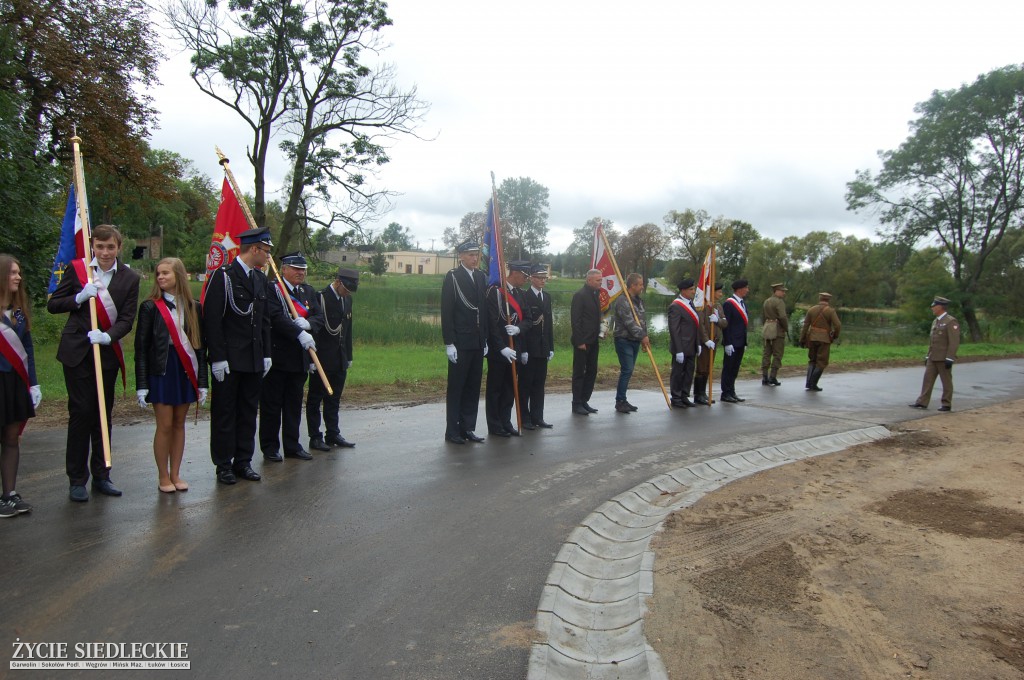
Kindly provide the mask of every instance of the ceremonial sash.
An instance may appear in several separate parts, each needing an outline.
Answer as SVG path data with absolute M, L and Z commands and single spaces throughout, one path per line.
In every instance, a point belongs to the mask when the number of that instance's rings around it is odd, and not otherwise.
M 156 301 L 156 306 L 166 326 L 174 347 L 183 366 L 189 380 L 198 395 L 199 391 L 198 378 L 198 360 L 195 352 L 188 339 L 183 327 L 181 317 L 177 314 L 172 314 L 162 297 Z
M 291 298 L 297 314 L 303 318 L 308 318 L 310 312 L 303 302 L 293 294 L 286 291 L 285 287 L 281 281 L 277 281 L 279 291 L 282 296 L 282 303 L 287 305 L 284 296 L 286 295 Z
M 520 321 L 522 321 L 524 318 L 520 305 L 510 293 L 507 289 L 505 290 L 499 288 L 499 291 L 504 294 L 504 296 L 510 305 L 517 314 Z
M 31 386 L 28 371 L 28 355 L 21 340 L 13 328 L 4 322 L 0 320 L 0 353 L 12 366 L 14 370 L 24 382 L 27 392 Z
M 745 326 L 748 325 L 748 317 L 746 312 L 742 305 L 734 298 L 731 297 L 726 300 L 726 303 L 731 303 L 735 309 L 739 312 L 744 321 Z
M 105 332 L 109 330 L 117 320 L 117 308 L 105 285 L 97 278 L 94 282 L 98 289 L 97 298 L 99 304 L 96 305 L 98 326 L 100 330 Z M 123 389 L 126 389 L 126 371 L 123 351 L 119 340 L 113 340 L 111 345 L 120 365 Z M 77 259 L 72 262 L 80 283 L 84 286 L 89 280 L 84 259 Z
M 673 300 L 672 304 L 676 305 L 684 309 L 689 314 L 695 325 L 699 325 L 699 318 L 696 312 L 686 300 L 679 298 Z

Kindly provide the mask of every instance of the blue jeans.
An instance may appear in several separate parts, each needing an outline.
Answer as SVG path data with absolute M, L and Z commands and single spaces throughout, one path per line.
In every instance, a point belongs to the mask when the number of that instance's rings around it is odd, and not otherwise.
M 636 360 L 640 350 L 640 342 L 631 340 L 624 338 L 615 338 L 614 342 L 616 351 L 620 365 L 620 373 L 615 397 L 617 402 L 626 400 L 626 393 L 631 377 L 633 373 Z

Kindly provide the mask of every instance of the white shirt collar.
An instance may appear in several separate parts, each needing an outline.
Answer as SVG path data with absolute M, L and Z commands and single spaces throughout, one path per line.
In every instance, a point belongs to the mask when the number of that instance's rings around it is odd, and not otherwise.
M 478 270 L 472 270 L 467 267 L 463 264 L 459 265 L 469 274 L 472 279 L 473 276 L 473 272 Z
M 247 265 L 243 259 L 239 257 L 235 259 L 243 269 L 244 272 L 248 277 L 253 268 Z
M 167 292 L 163 292 L 163 298 L 167 301 L 172 303 L 176 300 L 174 295 Z
M 111 274 L 116 272 L 118 263 L 115 258 L 113 265 L 109 270 L 103 271 L 100 266 L 96 257 L 94 257 L 90 263 L 90 267 L 97 269 L 106 274 L 108 273 Z
M 537 288 L 533 286 L 531 286 L 531 289 L 539 298 L 542 294 L 542 290 Z

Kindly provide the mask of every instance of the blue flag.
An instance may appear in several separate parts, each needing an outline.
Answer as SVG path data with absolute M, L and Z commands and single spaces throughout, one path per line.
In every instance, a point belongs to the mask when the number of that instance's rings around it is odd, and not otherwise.
M 68 200 L 61 230 L 60 242 L 53 266 L 47 294 L 51 296 L 56 289 L 64 272 L 73 260 L 84 256 L 84 243 L 80 234 L 81 230 L 81 223 L 78 217 L 76 195 L 74 183 L 70 187 Z
M 487 258 L 488 264 L 488 285 L 499 285 L 501 280 L 501 266 L 499 252 L 497 228 L 494 208 L 493 199 L 488 202 L 488 208 L 485 237 L 483 247 L 483 255 Z

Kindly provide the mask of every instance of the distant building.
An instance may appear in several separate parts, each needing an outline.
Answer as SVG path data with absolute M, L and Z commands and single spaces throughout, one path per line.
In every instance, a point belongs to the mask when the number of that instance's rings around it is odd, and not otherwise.
M 458 264 L 458 258 L 453 254 L 447 254 L 439 255 L 435 253 L 410 251 L 388 251 L 384 253 L 387 264 L 386 273 L 395 274 L 443 274 Z M 375 252 L 371 247 L 360 247 L 359 250 L 332 250 L 324 253 L 322 259 L 333 264 L 368 265 Z

